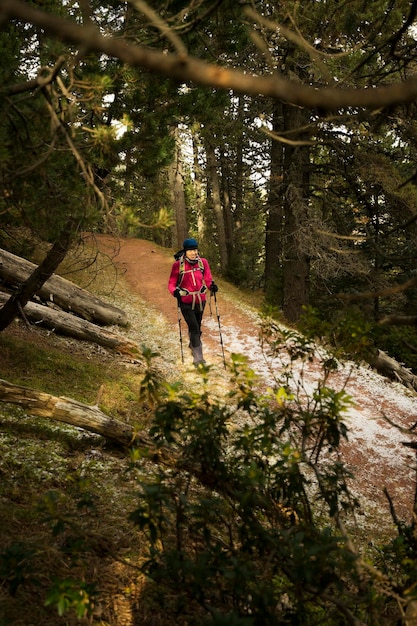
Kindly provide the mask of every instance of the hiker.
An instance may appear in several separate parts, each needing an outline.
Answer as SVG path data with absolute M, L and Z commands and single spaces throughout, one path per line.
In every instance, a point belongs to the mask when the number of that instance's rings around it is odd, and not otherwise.
M 204 364 L 201 336 L 201 326 L 206 300 L 206 295 L 209 290 L 213 294 L 218 291 L 218 287 L 213 281 L 209 263 L 205 258 L 199 256 L 197 240 L 189 238 L 184 240 L 182 249 L 174 255 L 175 260 L 172 267 L 168 285 L 169 292 L 177 299 L 183 317 L 188 327 L 189 340 L 189 346 L 192 352 L 194 365 Z

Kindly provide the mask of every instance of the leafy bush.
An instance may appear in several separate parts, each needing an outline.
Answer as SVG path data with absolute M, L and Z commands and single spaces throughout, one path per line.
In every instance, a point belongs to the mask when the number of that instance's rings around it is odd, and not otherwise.
M 91 614 L 94 607 L 93 601 L 95 593 L 94 587 L 77 580 L 62 580 L 58 579 L 53 581 L 53 584 L 50 589 L 44 606 L 55 606 L 59 616 L 62 616 L 70 610 L 74 610 L 79 619 Z
M 139 498 L 131 519 L 148 538 L 150 551 L 142 569 L 175 604 L 174 611 L 189 623 L 260 625 L 278 624 L 392 624 L 399 615 L 389 597 L 395 587 L 397 599 L 410 581 L 410 575 L 399 576 L 394 567 L 384 575 L 364 560 L 346 529 L 353 522 L 358 503 L 349 491 L 350 474 L 341 459 L 339 448 L 348 435 L 343 415 L 351 401 L 343 390 L 335 391 L 327 385 L 329 375 L 337 366 L 337 359 L 323 350 L 319 352 L 312 341 L 273 325 L 265 336 L 265 349 L 275 359 L 286 345 L 288 358 L 282 361 L 274 389 L 261 390 L 244 357 L 233 355 L 231 367 L 231 391 L 224 400 L 216 398 L 208 391 L 209 369 L 201 369 L 201 388 L 193 393 L 168 385 L 164 401 L 157 406 L 151 433 L 157 445 L 175 455 L 175 469 L 160 468 L 149 481 L 142 482 Z M 302 366 L 313 359 L 320 364 L 321 373 L 312 390 L 306 386 Z

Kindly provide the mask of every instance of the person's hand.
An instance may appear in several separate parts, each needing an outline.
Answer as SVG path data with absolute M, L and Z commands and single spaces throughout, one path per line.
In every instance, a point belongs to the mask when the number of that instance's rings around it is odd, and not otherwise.
M 174 292 L 174 297 L 179 298 L 179 297 L 189 295 L 189 291 L 186 289 L 182 289 L 177 287 Z
M 210 288 L 211 295 L 212 294 L 216 294 L 214 293 L 218 292 L 218 286 L 213 282 L 212 281 Z

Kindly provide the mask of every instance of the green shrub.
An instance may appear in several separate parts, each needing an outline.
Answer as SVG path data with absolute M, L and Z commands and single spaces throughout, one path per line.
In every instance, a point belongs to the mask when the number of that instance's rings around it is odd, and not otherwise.
M 156 407 L 151 436 L 164 450 L 168 447 L 176 457 L 176 469 L 160 467 L 148 481 L 142 482 L 136 506 L 129 519 L 149 538 L 149 553 L 142 570 L 174 603 L 170 610 L 190 623 L 267 626 L 273 624 L 334 625 L 358 623 L 377 625 L 394 623 L 398 612 L 390 597 L 393 588 L 401 595 L 396 568 L 383 575 L 376 568 L 365 563 L 346 529 L 353 521 L 358 504 L 347 484 L 352 477 L 341 459 L 338 449 L 349 433 L 342 417 L 352 401 L 343 390 L 332 390 L 327 384 L 328 376 L 338 365 L 333 355 L 318 351 L 312 342 L 296 333 L 271 325 L 264 342 L 271 356 L 279 354 L 283 346 L 287 347 L 287 360 L 283 362 L 273 388 L 265 391 L 258 389 L 256 377 L 244 358 L 234 354 L 230 368 L 230 392 L 225 400 L 214 397 L 208 390 L 209 368 L 201 370 L 201 384 L 195 393 L 185 392 L 177 386 L 168 387 L 165 399 Z M 304 388 L 302 368 L 313 359 L 320 363 L 321 373 L 312 390 Z M 188 610 L 196 617 L 187 620 Z

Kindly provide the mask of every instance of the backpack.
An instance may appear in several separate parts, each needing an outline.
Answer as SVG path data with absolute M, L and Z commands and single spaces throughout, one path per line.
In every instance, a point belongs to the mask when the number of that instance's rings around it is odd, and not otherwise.
M 174 254 L 174 259 L 180 261 L 179 268 L 179 272 L 177 282 L 177 287 L 179 287 L 182 281 L 185 272 L 184 268 L 185 264 L 185 254 L 184 250 L 181 250 Z M 203 277 L 204 275 L 204 265 L 200 257 L 198 257 L 198 264 L 199 268 L 202 273 Z

